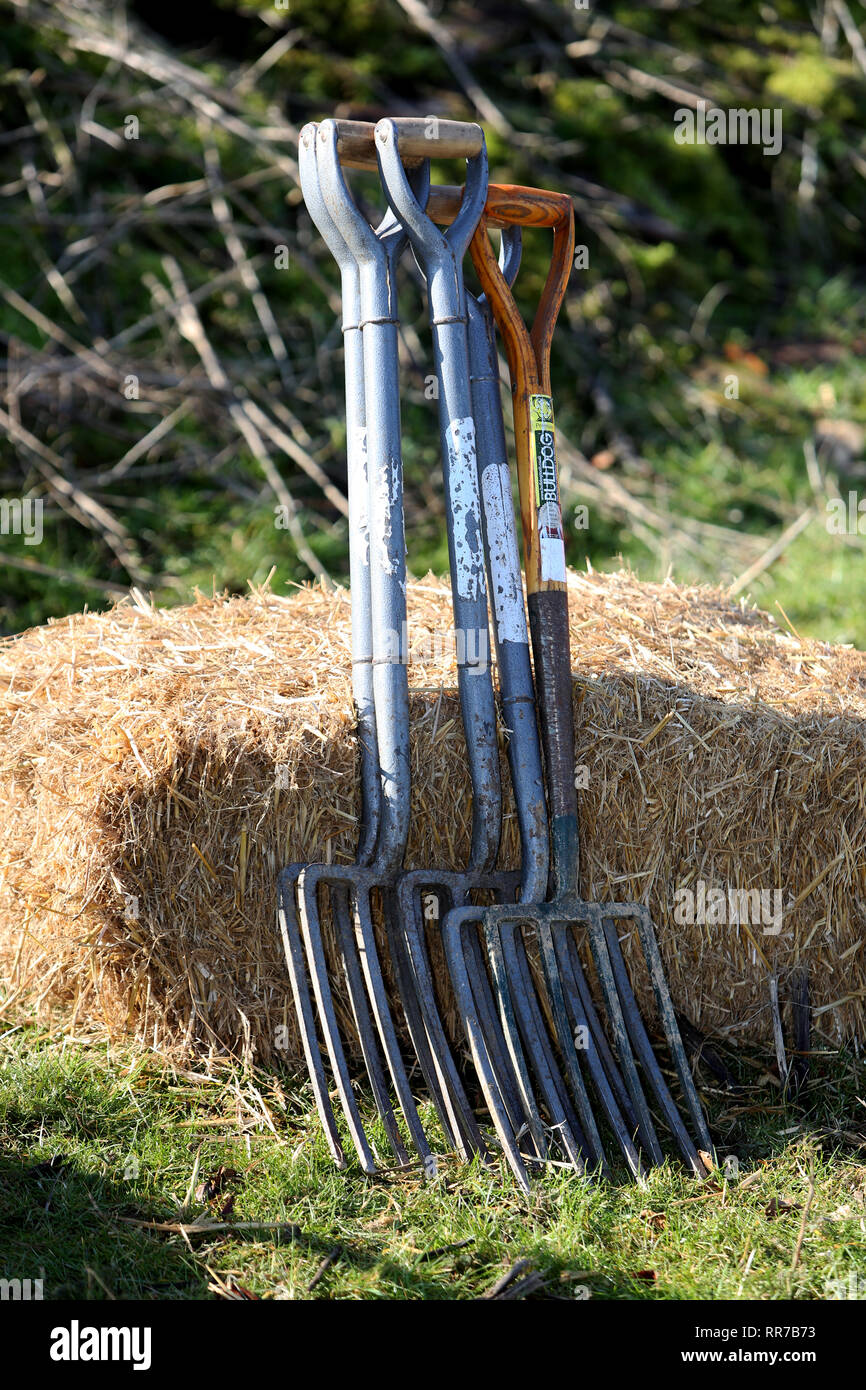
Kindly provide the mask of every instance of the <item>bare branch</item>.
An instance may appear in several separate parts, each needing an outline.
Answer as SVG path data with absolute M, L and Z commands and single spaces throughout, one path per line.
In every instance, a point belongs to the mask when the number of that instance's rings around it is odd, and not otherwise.
M 422 0 L 397 0 L 401 7 L 417 28 L 430 37 L 439 49 L 457 81 L 482 119 L 501 135 L 507 138 L 513 136 L 514 130 L 509 121 L 480 85 L 461 56 L 457 42 L 446 26 L 433 16 Z
M 100 534 L 131 577 L 137 582 L 147 582 L 128 533 L 119 521 L 76 483 L 70 481 L 64 474 L 67 467 L 59 456 L 0 407 L 0 427 L 4 427 L 11 438 L 27 449 L 61 505 L 75 520 Z
M 256 424 L 247 409 L 249 403 L 234 399 L 231 384 L 206 334 L 198 312 L 191 299 L 179 265 L 173 257 L 167 255 L 163 260 L 174 298 L 172 309 L 179 332 L 192 344 L 198 354 L 212 387 L 228 397 L 228 410 L 233 422 L 258 463 L 285 513 L 289 530 L 295 542 L 299 555 L 313 574 L 330 583 L 330 576 L 310 548 L 303 531 L 295 501 L 269 454 Z

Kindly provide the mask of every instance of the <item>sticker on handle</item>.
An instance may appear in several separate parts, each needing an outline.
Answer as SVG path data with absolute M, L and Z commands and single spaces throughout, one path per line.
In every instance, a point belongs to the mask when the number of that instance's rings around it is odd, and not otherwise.
M 563 529 L 558 488 L 558 473 L 556 460 L 553 407 L 551 397 L 544 395 L 531 395 L 529 399 L 531 427 L 530 431 L 532 470 L 537 516 L 541 578 L 542 582 L 566 583 L 566 570 Z

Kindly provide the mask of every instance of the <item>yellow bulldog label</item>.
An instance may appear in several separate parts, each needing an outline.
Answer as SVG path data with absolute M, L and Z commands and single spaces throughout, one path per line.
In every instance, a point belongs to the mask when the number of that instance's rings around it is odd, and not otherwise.
M 558 488 L 553 407 L 551 398 L 544 395 L 531 395 L 530 402 L 532 471 L 537 513 L 541 577 L 542 581 L 566 582 L 566 575 L 563 528 Z

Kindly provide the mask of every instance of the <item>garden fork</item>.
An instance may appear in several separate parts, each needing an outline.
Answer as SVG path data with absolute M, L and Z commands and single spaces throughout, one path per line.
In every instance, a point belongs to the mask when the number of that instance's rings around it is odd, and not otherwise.
M 509 732 L 508 752 L 521 844 L 521 902 L 543 899 L 547 891 L 548 841 L 545 797 L 532 672 L 502 415 L 492 313 L 485 295 L 477 299 L 467 292 L 473 408 L 478 432 L 479 473 L 484 501 L 483 509 L 503 714 Z M 488 1011 L 479 1007 L 478 995 L 485 993 L 486 971 L 479 969 L 476 933 L 485 916 L 479 907 L 454 908 L 443 925 L 450 972 L 470 1033 L 470 1047 L 490 1111 L 501 1120 L 497 1126 L 509 1162 L 522 1185 L 528 1184 L 516 1137 L 526 1125 L 540 1154 L 546 1151 L 544 1131 L 528 1085 L 526 1061 L 517 1036 L 514 994 L 525 1026 L 534 1027 L 531 1055 L 536 1061 L 551 1125 L 575 1160 L 605 1170 L 605 1160 L 594 1116 L 579 1071 L 572 1081 L 579 1117 L 571 1104 L 539 1013 L 530 1004 L 533 988 L 521 932 L 508 919 L 501 931 L 487 931 L 488 951 L 506 1037 Z M 578 961 L 572 1003 L 573 1023 L 587 1035 L 586 1061 L 601 1106 L 633 1173 L 640 1173 L 640 1161 L 632 1136 L 635 1125 L 628 1096 L 594 1008 Z M 486 205 L 487 220 L 503 227 L 501 264 L 507 285 L 516 275 L 522 224 L 536 225 L 540 210 L 534 194 L 516 205 L 511 187 L 490 185 Z M 437 222 L 450 223 L 460 206 L 461 189 L 432 188 L 426 210 Z M 546 982 L 562 1035 L 572 1036 L 556 976 Z M 469 972 L 464 953 L 468 947 L 476 955 Z M 507 1048 L 513 1068 L 501 1060 Z M 513 1102 L 518 1089 L 523 1104 Z
M 340 264 L 343 283 L 351 526 L 353 686 L 361 736 L 362 818 L 355 866 L 293 865 L 280 878 L 280 924 L 307 1064 L 331 1153 L 340 1167 L 345 1164 L 318 1045 L 306 969 L 310 969 L 320 1025 L 346 1120 L 363 1169 L 372 1173 L 377 1166 L 354 1097 L 329 983 L 319 913 L 319 888 L 330 890 L 338 943 L 362 1051 L 379 1111 L 398 1163 L 409 1160 L 388 1097 L 376 1040 L 378 1035 L 411 1137 L 429 1172 L 435 1164 L 415 1106 L 387 998 L 374 930 L 371 893 L 381 893 L 390 954 L 412 1043 L 450 1139 L 464 1155 L 485 1150 L 438 1020 L 422 1019 L 401 935 L 394 927 L 392 884 L 405 852 L 409 806 L 408 695 L 405 661 L 405 563 L 397 374 L 394 268 L 405 237 L 391 214 L 375 233 L 354 205 L 340 172 L 338 125 L 327 121 L 322 127 L 306 126 L 300 144 L 303 191 L 312 216 Z M 414 184 L 426 194 L 427 166 L 422 165 Z M 359 131 L 344 133 L 350 156 Z M 364 988 L 376 1019 L 374 1032 Z
M 550 269 L 530 334 L 525 327 L 489 242 L 487 214 L 482 215 L 469 251 L 503 337 L 511 375 L 525 565 L 537 695 L 546 768 L 552 856 L 552 896 L 544 903 L 490 906 L 484 913 L 485 934 L 526 925 L 536 927 L 558 1040 L 570 1083 L 577 1089 L 579 1069 L 573 1028 L 580 1026 L 579 1004 L 587 1008 L 573 933 L 578 926 L 586 927 L 618 1058 L 637 1125 L 642 1150 L 656 1164 L 664 1157 L 637 1071 L 637 1058 L 682 1153 L 697 1176 L 707 1171 L 678 1112 L 647 1035 L 624 962 L 615 922 L 634 920 L 652 983 L 661 1020 L 698 1141 L 711 1154 L 711 1139 L 678 1028 L 652 921 L 643 903 L 587 903 L 578 895 L 579 847 L 566 573 L 549 371 L 550 340 L 571 267 L 573 244 L 573 208 L 566 196 L 512 188 L 513 200 L 547 205 L 547 215 L 533 214 L 533 223 L 553 228 L 554 242 Z M 502 1115 L 493 1117 L 501 1134 Z M 455 935 L 447 918 L 442 928 Z

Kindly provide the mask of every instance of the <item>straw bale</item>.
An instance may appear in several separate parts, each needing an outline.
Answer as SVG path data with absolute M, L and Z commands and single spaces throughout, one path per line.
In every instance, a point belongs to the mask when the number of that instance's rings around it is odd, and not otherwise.
M 161 611 L 135 596 L 106 612 L 59 619 L 0 644 L 0 997 L 4 1019 L 39 1016 L 72 1033 L 133 1032 L 147 1045 L 178 1051 L 226 1051 L 259 1059 L 300 1054 L 275 921 L 276 873 L 291 860 L 349 861 L 357 822 L 356 755 L 350 685 L 348 593 L 307 586 L 287 599 L 261 589 L 246 597 L 199 598 L 190 606 Z M 714 1034 L 770 1041 L 769 974 L 776 973 L 782 999 L 792 970 L 808 968 L 817 1028 L 832 1042 L 862 1034 L 866 992 L 864 854 L 866 655 L 801 638 L 743 602 L 732 605 L 721 590 L 641 583 L 623 572 L 569 576 L 578 761 L 588 781 L 581 793 L 582 888 L 587 897 L 650 903 L 676 1003 L 697 1027 Z M 437 640 L 449 627 L 448 589 L 430 578 L 410 585 L 414 826 L 407 863 L 459 868 L 468 850 L 471 808 L 450 644 Z M 702 882 L 714 888 L 779 890 L 786 905 L 780 935 L 766 934 L 764 922 L 676 922 L 677 894 Z M 624 945 L 650 1015 L 651 994 L 624 923 Z M 513 807 L 507 802 L 503 863 L 517 863 Z

